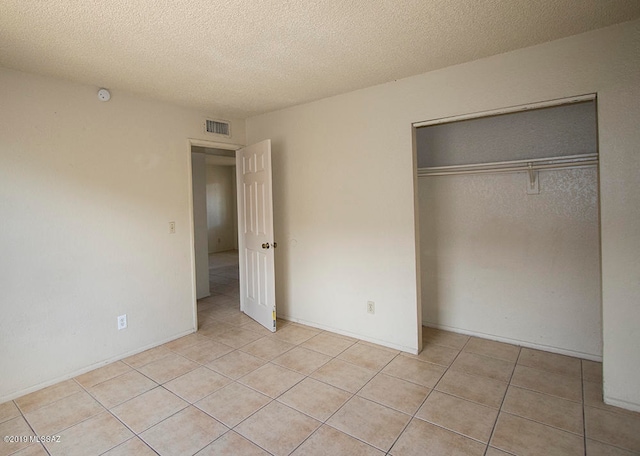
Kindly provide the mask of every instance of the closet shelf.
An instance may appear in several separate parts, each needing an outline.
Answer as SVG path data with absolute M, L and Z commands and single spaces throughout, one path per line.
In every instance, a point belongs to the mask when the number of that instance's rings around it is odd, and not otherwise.
M 417 168 L 417 173 L 418 177 L 471 174 L 492 173 L 519 172 L 531 172 L 539 170 L 548 170 L 594 166 L 598 165 L 598 153 L 592 154 L 585 154 L 566 156 L 520 160 L 475 164 Z

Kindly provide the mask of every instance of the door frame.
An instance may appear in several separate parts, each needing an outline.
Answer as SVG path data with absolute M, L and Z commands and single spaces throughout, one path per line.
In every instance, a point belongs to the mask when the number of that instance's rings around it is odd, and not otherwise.
M 246 146 L 244 145 L 212 141 L 192 138 L 187 138 L 187 151 L 188 195 L 188 210 L 190 245 L 191 278 L 193 319 L 194 330 L 198 331 L 197 293 L 196 284 L 195 240 L 195 231 L 193 201 L 193 183 L 191 151 L 193 146 L 229 150 L 235 151 Z

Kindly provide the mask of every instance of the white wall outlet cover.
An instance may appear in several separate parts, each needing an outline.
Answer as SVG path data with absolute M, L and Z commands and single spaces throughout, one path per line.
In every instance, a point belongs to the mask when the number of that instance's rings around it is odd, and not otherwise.
M 375 302 L 371 301 L 367 301 L 367 312 L 371 314 L 375 314 Z
M 111 96 L 109 90 L 108 90 L 104 88 L 100 88 L 98 92 L 98 99 L 105 102 L 110 100 Z

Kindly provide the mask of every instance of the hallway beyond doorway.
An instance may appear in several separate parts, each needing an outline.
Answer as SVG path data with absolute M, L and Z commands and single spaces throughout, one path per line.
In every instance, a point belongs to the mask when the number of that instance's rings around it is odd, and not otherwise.
M 239 254 L 237 250 L 228 251 L 209 254 L 209 282 L 211 297 L 222 295 L 234 298 L 239 309 Z

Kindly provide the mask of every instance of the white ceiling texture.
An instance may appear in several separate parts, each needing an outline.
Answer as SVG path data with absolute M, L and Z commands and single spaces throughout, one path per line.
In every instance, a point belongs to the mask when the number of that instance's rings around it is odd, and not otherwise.
M 110 88 L 114 93 L 121 90 L 213 113 L 242 118 L 386 82 L 552 40 L 640 17 L 640 1 L 634 0 L 286 0 L 0 0 L 0 66 Z

